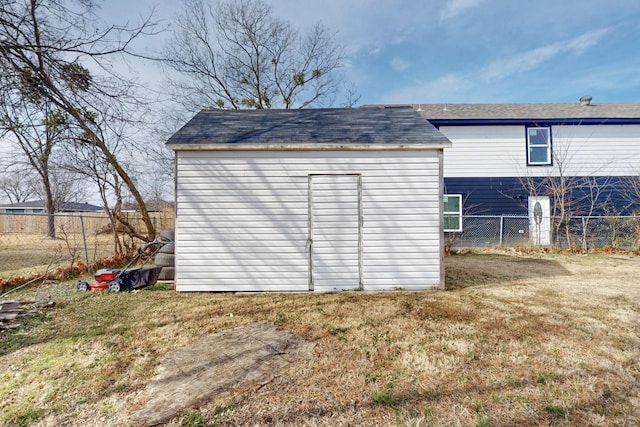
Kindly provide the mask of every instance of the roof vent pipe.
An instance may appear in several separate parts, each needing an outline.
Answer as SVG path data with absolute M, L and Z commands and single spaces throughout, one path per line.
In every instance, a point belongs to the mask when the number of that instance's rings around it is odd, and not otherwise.
M 586 95 L 587 96 L 582 96 L 580 99 L 580 104 L 583 106 L 587 106 L 591 105 L 592 96 Z

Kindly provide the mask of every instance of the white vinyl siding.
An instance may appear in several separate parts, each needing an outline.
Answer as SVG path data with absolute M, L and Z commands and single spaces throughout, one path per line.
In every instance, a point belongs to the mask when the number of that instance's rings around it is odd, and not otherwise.
M 310 175 L 357 174 L 361 175 L 363 263 L 362 279 L 365 290 L 394 289 L 424 289 L 441 287 L 440 247 L 441 243 L 441 183 L 439 150 L 412 152 L 392 151 L 370 152 L 331 151 L 327 152 L 195 152 L 177 151 L 176 290 L 181 291 L 304 291 L 309 289 L 309 254 L 305 249 L 309 235 L 309 211 L 308 182 Z
M 531 167 L 527 166 L 526 130 L 524 124 L 503 126 L 441 126 L 439 130 L 453 142 L 452 147 L 445 150 L 444 161 L 444 177 L 504 177 L 527 176 L 550 176 L 557 172 L 557 168 L 561 165 L 568 176 L 628 176 L 637 175 L 640 168 L 640 125 L 551 125 L 553 165 Z

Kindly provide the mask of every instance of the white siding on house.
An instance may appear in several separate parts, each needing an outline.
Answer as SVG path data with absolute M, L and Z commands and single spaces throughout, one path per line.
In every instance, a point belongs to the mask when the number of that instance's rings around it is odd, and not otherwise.
M 309 289 L 309 254 L 305 249 L 309 235 L 309 175 L 352 174 L 359 175 L 361 180 L 362 248 L 362 280 L 365 290 L 395 289 L 425 289 L 441 287 L 440 172 L 439 151 L 404 151 L 362 152 L 339 151 L 319 152 L 235 152 L 177 151 L 176 289 L 180 291 L 303 291 Z M 353 268 L 353 246 L 348 246 L 349 268 Z M 327 259 L 331 259 L 331 247 L 323 249 Z M 354 203 L 352 194 L 340 200 Z M 322 212 L 326 219 L 331 217 L 331 211 Z M 334 261 L 341 260 L 337 249 Z M 338 216 L 345 214 L 339 210 L 334 213 Z
M 453 142 L 453 146 L 445 150 L 444 161 L 444 177 L 489 177 L 550 176 L 557 173 L 558 166 L 562 165 L 569 176 L 626 176 L 637 175 L 640 169 L 640 125 L 552 125 L 552 145 L 554 166 L 526 166 L 526 144 L 525 125 L 516 126 L 441 126 L 439 130 Z
M 452 147 L 446 149 L 444 155 L 444 177 L 481 177 L 518 176 L 526 163 L 525 131 L 523 126 L 441 126 L 439 130 L 453 142 Z

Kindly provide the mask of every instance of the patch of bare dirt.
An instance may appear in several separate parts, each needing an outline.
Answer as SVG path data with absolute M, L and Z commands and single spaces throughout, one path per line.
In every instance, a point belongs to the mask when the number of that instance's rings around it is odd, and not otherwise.
M 142 399 L 145 403 L 132 414 L 133 419 L 147 425 L 155 425 L 166 421 L 183 411 L 207 402 L 215 398 L 224 398 L 232 391 L 266 383 L 288 366 L 307 354 L 312 347 L 302 337 L 278 330 L 274 325 L 264 322 L 245 325 L 206 336 L 187 346 L 170 352 L 163 357 L 159 367 L 157 376 L 147 384 Z
M 447 289 L 465 288 L 471 286 L 482 286 L 503 284 L 510 281 L 533 279 L 541 279 L 553 277 L 569 277 L 572 273 L 556 259 L 550 257 L 532 256 L 523 256 L 510 253 L 488 253 L 483 253 L 459 255 L 453 255 L 446 258 L 446 266 L 445 270 L 446 278 L 445 283 Z

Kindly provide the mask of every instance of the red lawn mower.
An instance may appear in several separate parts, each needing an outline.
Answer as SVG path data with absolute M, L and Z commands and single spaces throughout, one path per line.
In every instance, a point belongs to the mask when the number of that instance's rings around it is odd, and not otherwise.
M 142 248 L 138 249 L 138 253 L 122 270 L 114 269 L 104 269 L 98 270 L 95 274 L 95 282 L 91 283 L 79 281 L 76 288 L 80 291 L 108 290 L 110 292 L 118 292 L 129 290 L 140 289 L 155 284 L 163 266 L 154 266 L 143 268 L 144 264 L 156 254 L 167 242 L 154 241 L 147 244 Z M 142 259 L 144 259 L 143 263 L 133 268 L 129 268 Z

